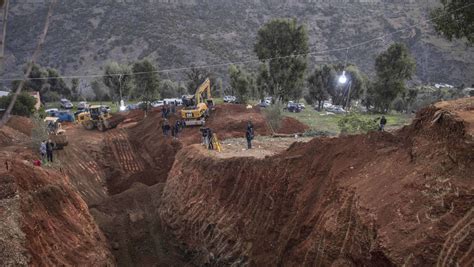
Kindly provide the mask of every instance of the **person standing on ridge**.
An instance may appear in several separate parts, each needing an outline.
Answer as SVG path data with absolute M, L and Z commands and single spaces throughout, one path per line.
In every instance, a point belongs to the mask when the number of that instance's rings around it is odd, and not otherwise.
M 384 131 L 385 126 L 387 122 L 386 118 L 384 117 L 386 116 L 382 116 L 380 121 L 380 125 L 379 129 L 380 131 Z
M 49 139 L 46 144 L 46 150 L 47 158 L 48 162 L 53 162 L 53 155 L 54 143 Z
M 46 140 L 43 140 L 40 145 L 40 150 L 41 160 L 43 164 L 44 164 L 46 160 L 47 148 L 46 144 Z
M 254 137 L 254 130 L 253 125 L 250 120 L 247 125 L 246 136 L 248 150 L 252 148 L 252 144 L 251 143 Z

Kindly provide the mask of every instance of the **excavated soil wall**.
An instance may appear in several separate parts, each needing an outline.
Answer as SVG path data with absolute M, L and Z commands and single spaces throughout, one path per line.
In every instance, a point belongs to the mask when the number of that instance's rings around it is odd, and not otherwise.
M 0 211 L 2 219 L 0 234 L 1 240 L 0 259 L 7 266 L 67 266 L 88 265 L 103 266 L 116 264 L 105 239 L 89 212 L 86 204 L 65 176 L 55 171 L 33 166 L 32 161 L 34 157 L 27 151 L 22 151 L 20 155 L 18 149 L 15 153 L 0 151 Z
M 163 192 L 160 215 L 166 228 L 181 244 L 181 248 L 192 253 L 195 264 L 270 266 L 381 266 L 469 266 L 473 264 L 472 249 L 474 214 L 474 189 L 471 178 L 474 168 L 472 133 L 468 132 L 470 125 L 457 115 L 473 106 L 452 110 L 432 106 L 420 112 L 412 125 L 395 134 L 383 133 L 335 138 L 318 138 L 306 144 L 296 143 L 285 152 L 265 159 L 245 158 L 218 159 L 211 157 L 197 145 L 179 151 Z

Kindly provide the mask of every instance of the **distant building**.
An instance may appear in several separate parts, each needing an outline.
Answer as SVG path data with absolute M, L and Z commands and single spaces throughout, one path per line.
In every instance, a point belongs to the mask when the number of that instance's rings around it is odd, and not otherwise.
M 36 99 L 35 109 L 38 110 L 39 110 L 41 106 L 41 102 L 40 95 L 38 91 L 32 91 L 34 92 L 29 92 L 30 95 Z
M 0 91 L 0 97 L 6 96 L 11 92 L 6 91 Z

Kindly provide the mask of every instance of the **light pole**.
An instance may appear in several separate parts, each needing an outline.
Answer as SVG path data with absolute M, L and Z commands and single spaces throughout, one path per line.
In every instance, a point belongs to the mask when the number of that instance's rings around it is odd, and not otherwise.
M 119 110 L 121 111 L 125 111 L 126 108 L 124 104 L 122 92 L 121 86 L 122 80 L 123 75 L 121 73 L 119 76 L 119 87 L 120 99 L 120 103 Z
M 349 77 L 349 80 L 346 76 L 346 74 L 345 69 L 340 77 L 339 75 L 338 83 L 339 82 L 343 87 L 347 82 L 348 88 L 348 92 L 346 104 L 346 110 L 349 107 L 350 101 L 351 85 L 352 81 Z M 347 110 L 346 111 L 347 113 Z

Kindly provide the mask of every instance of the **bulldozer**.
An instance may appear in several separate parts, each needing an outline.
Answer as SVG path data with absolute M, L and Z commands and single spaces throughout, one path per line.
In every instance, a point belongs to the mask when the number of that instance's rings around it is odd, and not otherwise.
M 93 105 L 89 107 L 88 111 L 83 112 L 77 115 L 77 121 L 82 124 L 84 128 L 88 130 L 92 130 L 96 128 L 102 132 L 112 128 L 116 127 L 118 123 L 114 123 L 110 114 L 105 108 L 99 105 Z
M 200 125 L 204 125 L 206 120 L 209 115 L 210 111 L 214 108 L 214 104 L 213 100 L 211 96 L 211 83 L 208 77 L 197 89 L 195 94 L 191 96 L 187 96 L 183 97 L 183 103 L 184 107 L 181 111 L 181 117 L 185 120 L 186 126 Z
M 55 117 L 47 117 L 43 120 L 47 125 L 48 134 L 48 138 L 53 142 L 55 151 L 56 150 L 60 150 L 64 148 L 64 147 L 68 145 L 68 141 L 67 137 L 65 133 L 66 132 L 62 127 L 61 123 L 59 122 L 59 118 Z

